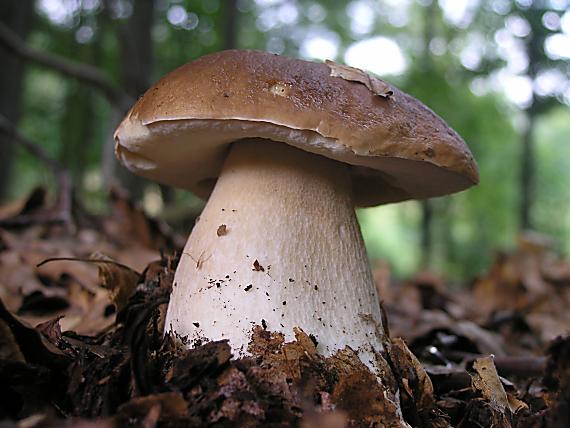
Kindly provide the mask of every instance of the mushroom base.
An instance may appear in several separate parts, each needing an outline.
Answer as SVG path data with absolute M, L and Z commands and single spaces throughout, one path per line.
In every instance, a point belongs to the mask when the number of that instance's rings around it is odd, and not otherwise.
M 326 356 L 347 346 L 352 347 L 369 367 L 375 367 L 374 352 L 382 350 L 381 315 L 377 296 L 350 193 L 350 178 L 348 169 L 344 164 L 268 140 L 242 140 L 233 144 L 217 184 L 186 245 L 176 274 L 166 320 L 166 330 L 191 339 L 228 340 L 235 355 L 246 355 L 254 326 L 260 325 L 269 330 L 283 333 L 287 341 L 294 338 L 293 327 L 298 327 L 315 338 L 318 344 L 317 349 Z

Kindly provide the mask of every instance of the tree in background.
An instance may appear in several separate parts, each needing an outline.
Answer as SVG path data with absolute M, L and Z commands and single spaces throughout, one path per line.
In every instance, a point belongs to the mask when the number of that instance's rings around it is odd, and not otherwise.
M 120 0 L 105 0 L 102 14 L 116 39 L 118 47 L 118 72 L 120 85 L 123 89 L 133 100 L 138 98 L 149 88 L 152 81 L 154 58 L 152 36 L 152 30 L 155 17 L 155 0 L 127 3 Z M 119 121 L 126 114 L 125 110 L 115 109 L 108 133 L 109 137 L 103 151 L 103 163 L 105 182 L 112 183 L 114 177 L 118 177 L 119 181 L 135 198 L 140 199 L 144 190 L 145 180 L 133 175 L 118 165 L 114 155 L 114 146 L 111 136 Z
M 537 175 L 534 132 L 538 117 L 546 113 L 560 102 L 569 85 L 568 76 L 568 62 L 559 57 L 555 47 L 553 53 L 552 45 L 560 34 L 560 27 L 561 15 L 550 6 L 550 2 L 543 0 L 535 0 L 530 2 L 513 2 L 512 12 L 509 16 L 513 30 L 522 40 L 528 64 L 524 74 L 532 85 L 528 100 L 524 108 L 526 115 L 526 122 L 521 137 L 522 147 L 520 173 L 520 204 L 519 211 L 521 229 L 531 229 L 535 227 L 533 215 L 533 207 L 537 203 L 535 183 Z M 558 88 L 547 88 L 553 83 L 548 83 L 544 80 L 554 81 Z M 567 11 L 565 20 L 569 20 Z
M 24 64 L 8 53 L 0 49 L 0 94 L 0 113 L 15 125 L 20 121 L 21 111 L 24 69 Z M 5 0 L 0 3 L 0 23 L 5 25 L 25 41 L 32 26 L 33 14 L 33 5 L 32 1 Z M 14 155 L 14 145 L 13 140 L 0 134 L 0 201 L 5 198 L 11 178 Z
M 481 166 L 482 185 L 466 193 L 424 204 L 423 217 L 420 205 L 414 203 L 362 212 L 365 236 L 375 237 L 374 220 L 377 215 L 392 217 L 392 226 L 381 239 L 367 238 L 374 255 L 396 254 L 392 262 L 403 271 L 415 269 L 420 258 L 429 266 L 461 275 L 473 274 L 488 263 L 490 249 L 514 243 L 518 222 L 557 234 L 570 242 L 570 222 L 554 219 L 551 207 L 564 190 L 551 184 L 555 179 L 546 164 L 559 166 L 558 181 L 567 169 L 546 153 L 534 130 L 534 124 L 551 116 L 552 106 L 568 102 L 567 58 L 559 39 L 568 37 L 570 18 L 567 1 L 487 0 L 481 2 L 368 0 L 341 2 L 330 0 L 168 0 L 141 2 L 130 0 L 93 0 L 78 2 L 37 0 L 34 5 L 38 16 L 28 38 L 30 48 L 88 68 L 79 74 L 33 56 L 24 78 L 22 132 L 41 144 L 73 172 L 87 202 L 101 200 L 101 163 L 110 178 L 114 163 L 110 135 L 123 111 L 157 78 L 176 67 L 203 54 L 230 47 L 253 48 L 317 60 L 331 58 L 378 73 L 426 103 L 447 120 L 469 143 Z M 18 194 L 44 178 L 28 155 L 19 153 L 15 162 L 20 173 L 11 190 Z M 156 199 L 176 205 L 177 200 L 191 198 L 181 193 L 158 192 L 155 185 L 130 184 L 123 182 L 144 199 L 151 189 Z M 548 199 L 544 191 L 531 196 L 533 177 L 542 184 L 550 180 Z M 559 140 L 564 120 L 560 118 L 548 138 Z M 545 167 L 538 171 L 533 165 L 538 157 Z M 533 126 L 523 126 L 525 114 Z M 555 113 L 564 118 L 568 107 Z M 518 138 L 525 142 L 522 157 Z

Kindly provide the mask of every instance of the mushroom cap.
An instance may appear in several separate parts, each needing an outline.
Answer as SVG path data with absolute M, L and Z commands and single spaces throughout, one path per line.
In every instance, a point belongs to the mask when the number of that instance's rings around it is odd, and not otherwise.
M 348 164 L 353 178 L 353 196 L 356 206 L 370 206 L 412 199 L 423 199 L 464 190 L 478 182 L 477 165 L 467 145 L 444 121 L 418 100 L 379 79 L 353 68 L 332 63 L 315 63 L 258 51 L 228 50 L 204 56 L 173 71 L 160 80 L 137 101 L 115 132 L 116 156 L 132 172 L 165 184 L 187 189 L 206 199 L 213 189 L 230 144 L 241 139 L 260 138 L 270 143 L 280 142 Z

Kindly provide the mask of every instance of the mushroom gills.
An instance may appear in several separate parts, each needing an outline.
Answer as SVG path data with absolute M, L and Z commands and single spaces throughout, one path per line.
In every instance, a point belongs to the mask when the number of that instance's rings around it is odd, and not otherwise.
M 374 351 L 382 351 L 381 315 L 378 299 L 351 196 L 351 179 L 347 165 L 276 142 L 262 139 L 245 139 L 233 143 L 213 192 L 192 232 L 184 249 L 176 275 L 166 320 L 167 330 L 190 339 L 228 340 L 235 356 L 246 355 L 254 325 L 262 325 L 271 331 L 282 332 L 287 340 L 294 339 L 293 328 L 298 327 L 315 337 L 318 343 L 317 349 L 326 356 L 348 345 L 357 352 L 365 364 L 372 368 Z

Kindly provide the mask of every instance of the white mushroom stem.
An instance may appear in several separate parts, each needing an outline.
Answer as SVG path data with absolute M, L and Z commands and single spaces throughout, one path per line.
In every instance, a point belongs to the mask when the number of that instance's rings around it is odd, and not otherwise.
M 371 367 L 371 350 L 382 350 L 381 331 L 381 315 L 377 296 L 351 197 L 351 183 L 348 167 L 344 164 L 279 143 L 260 140 L 247 140 L 233 144 L 215 188 L 186 245 L 176 275 L 166 320 L 167 329 L 187 338 L 228 339 L 235 355 L 246 355 L 253 327 L 259 325 L 285 334 L 286 339 L 293 339 L 293 328 L 298 327 L 317 338 L 319 351 L 327 356 L 348 345 L 358 351 L 361 358 Z

